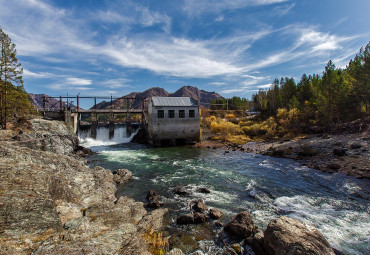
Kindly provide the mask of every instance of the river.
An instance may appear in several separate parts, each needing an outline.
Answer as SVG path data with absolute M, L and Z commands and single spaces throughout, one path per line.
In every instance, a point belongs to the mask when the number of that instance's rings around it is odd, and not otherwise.
M 313 225 L 324 235 L 332 246 L 346 254 L 370 254 L 370 214 L 369 210 L 370 192 L 370 181 L 358 179 L 340 174 L 328 174 L 302 166 L 295 161 L 236 151 L 227 153 L 222 149 L 207 149 L 183 147 L 153 148 L 143 145 L 127 143 L 130 139 L 124 135 L 113 141 L 89 139 L 81 135 L 81 143 L 98 153 L 88 159 L 90 166 L 98 165 L 112 170 L 126 168 L 132 171 L 134 178 L 128 183 L 118 187 L 118 195 L 126 195 L 144 203 L 147 191 L 155 190 L 161 195 L 166 207 L 170 209 L 167 219 L 166 234 L 177 236 L 171 241 L 174 245 L 188 252 L 198 248 L 197 254 L 221 254 L 222 249 L 215 240 L 222 235 L 222 228 L 198 226 L 176 226 L 176 215 L 189 213 L 189 201 L 195 199 L 203 199 L 208 206 L 221 210 L 225 215 L 221 223 L 227 222 L 230 217 L 243 210 L 249 210 L 258 228 L 265 229 L 269 221 L 283 215 L 291 217 Z M 180 184 L 192 191 L 192 195 L 184 197 L 174 195 L 171 190 Z M 204 194 L 196 191 L 201 187 L 209 188 L 212 193 Z

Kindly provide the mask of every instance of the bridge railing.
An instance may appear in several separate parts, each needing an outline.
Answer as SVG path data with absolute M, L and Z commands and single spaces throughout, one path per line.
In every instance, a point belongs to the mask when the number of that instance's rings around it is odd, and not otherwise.
M 97 97 L 73 96 L 61 96 L 57 97 L 47 96 L 44 95 L 42 100 L 43 104 L 42 109 L 44 111 L 63 111 L 67 109 L 73 112 L 79 112 L 83 113 L 90 112 L 99 112 L 103 113 L 107 112 L 143 112 L 145 109 L 145 98 L 121 97 Z M 89 109 L 82 109 L 80 106 L 80 99 L 88 99 L 93 100 L 93 106 Z M 124 101 L 120 105 L 120 109 L 113 109 L 113 100 L 119 100 Z M 103 101 L 97 104 L 97 100 L 103 100 Z M 107 101 L 104 100 L 111 100 Z M 73 103 L 76 102 L 76 104 Z

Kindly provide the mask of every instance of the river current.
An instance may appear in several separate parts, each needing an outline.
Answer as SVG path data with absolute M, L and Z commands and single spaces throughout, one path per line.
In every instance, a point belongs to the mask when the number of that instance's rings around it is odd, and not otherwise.
M 132 171 L 134 178 L 128 183 L 118 187 L 118 194 L 128 196 L 145 203 L 146 192 L 150 190 L 155 190 L 160 194 L 165 205 L 170 211 L 167 221 L 167 233 L 188 233 L 198 244 L 197 246 L 187 245 L 178 241 L 175 245 L 190 252 L 194 249 L 198 249 L 197 254 L 219 254 L 223 249 L 213 242 L 217 235 L 221 233 L 221 229 L 204 230 L 196 226 L 176 226 L 176 215 L 184 214 L 189 212 L 189 201 L 195 199 L 203 199 L 207 206 L 216 208 L 222 211 L 225 215 L 222 222 L 226 222 L 232 216 L 246 209 L 250 211 L 256 225 L 264 230 L 270 220 L 283 215 L 291 217 L 313 225 L 324 235 L 332 246 L 346 254 L 370 254 L 370 213 L 369 209 L 370 193 L 370 181 L 358 179 L 340 174 L 328 174 L 302 166 L 295 161 L 235 151 L 226 154 L 224 149 L 208 149 L 181 147 L 155 148 L 127 142 L 131 139 L 117 132 L 116 139 L 109 141 L 105 138 L 92 140 L 85 134 L 80 136 L 81 144 L 90 148 L 97 153 L 88 159 L 90 166 L 98 165 L 112 170 L 126 168 Z M 178 185 L 184 185 L 187 189 L 192 191 L 192 195 L 184 197 L 174 195 L 171 190 Z M 196 191 L 201 187 L 207 187 L 212 193 L 204 194 Z M 205 238 L 197 237 L 197 231 L 203 231 L 201 235 Z M 103 134 L 105 130 L 99 130 Z

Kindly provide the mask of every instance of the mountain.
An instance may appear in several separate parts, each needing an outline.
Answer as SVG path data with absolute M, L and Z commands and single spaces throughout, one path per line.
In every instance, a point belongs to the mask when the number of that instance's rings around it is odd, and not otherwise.
M 43 108 L 43 101 L 44 95 L 47 99 L 45 103 L 45 107 L 48 109 L 52 109 L 59 110 L 60 108 L 60 100 L 56 99 L 57 98 L 52 98 L 49 96 L 45 94 L 35 94 L 29 93 L 29 98 L 31 102 L 35 107 L 38 110 L 42 110 Z M 62 101 L 62 107 L 63 109 L 66 105 L 66 102 Z M 75 105 L 71 104 L 68 105 L 72 108 L 75 108 Z
M 209 107 L 211 100 L 222 99 L 222 96 L 215 92 L 209 92 L 204 90 L 200 90 L 196 87 L 190 86 L 184 86 L 180 88 L 180 89 L 173 93 L 168 93 L 165 89 L 157 87 L 153 87 L 143 92 L 133 92 L 129 94 L 118 99 L 112 101 L 113 110 L 114 109 L 126 108 L 127 99 L 126 101 L 125 98 L 133 98 L 136 100 L 132 100 L 132 108 L 138 109 L 142 107 L 142 99 L 146 99 L 154 96 L 169 97 L 191 97 L 195 100 L 199 102 L 201 106 L 205 107 Z M 110 108 L 111 102 L 104 101 L 96 105 L 98 109 Z
M 190 86 L 183 86 L 179 90 L 169 95 L 172 97 L 191 97 L 195 100 L 199 102 L 201 106 L 206 107 L 210 107 L 210 104 L 211 100 L 222 99 L 224 98 L 222 96 L 215 92 L 209 92 L 204 90 L 200 90 L 196 87 Z

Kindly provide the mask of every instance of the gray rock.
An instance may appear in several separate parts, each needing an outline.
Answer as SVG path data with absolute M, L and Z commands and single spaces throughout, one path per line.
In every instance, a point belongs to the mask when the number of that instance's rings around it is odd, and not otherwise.
M 337 157 L 342 157 L 346 155 L 346 150 L 344 149 L 339 148 L 335 148 L 333 151 L 333 155 Z
M 224 228 L 224 231 L 228 232 L 231 235 L 240 238 L 247 238 L 253 234 L 257 228 L 254 224 L 253 220 L 250 215 L 248 211 L 243 211 L 235 216 Z
M 126 182 L 132 178 L 132 172 L 126 169 L 118 169 L 113 172 L 113 179 L 117 184 L 121 184 Z
M 155 192 L 157 191 L 152 190 L 147 192 L 147 199 L 149 202 L 146 206 L 149 208 L 157 209 L 164 205 L 163 204 L 162 200 L 161 202 L 159 195 Z
M 283 216 L 270 222 L 264 232 L 264 246 L 268 254 L 282 255 L 289 254 L 334 255 L 334 252 L 325 238 L 315 227 L 304 224 L 297 220 Z
M 202 187 L 197 190 L 198 192 L 207 194 L 211 192 L 208 188 Z

